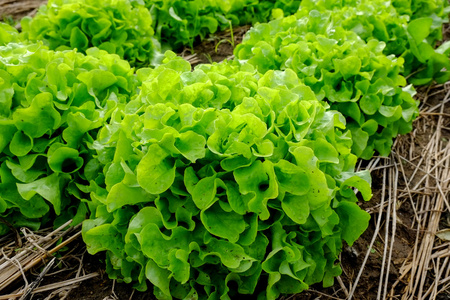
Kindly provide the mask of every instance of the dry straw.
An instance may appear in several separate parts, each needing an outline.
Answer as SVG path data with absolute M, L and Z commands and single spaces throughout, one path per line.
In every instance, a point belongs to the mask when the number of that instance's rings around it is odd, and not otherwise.
M 52 256 L 65 247 L 79 238 L 81 234 L 80 225 L 73 227 L 68 227 L 72 221 L 70 221 L 53 230 L 44 230 L 36 232 L 23 228 L 21 241 L 18 243 L 10 236 L 12 241 L 8 242 L 7 239 L 3 239 L 3 244 L 0 244 L 1 249 L 0 266 L 0 294 L 18 285 L 17 281 L 23 279 L 24 285 L 12 293 L 0 296 L 0 300 L 7 299 L 18 299 L 23 300 L 27 299 L 33 294 L 45 292 L 70 287 L 66 294 L 80 282 L 97 276 L 100 274 L 94 273 L 82 275 L 82 263 L 79 264 L 79 269 L 74 279 L 38 287 L 42 280 L 52 268 L 58 259 Z M 28 283 L 28 272 L 42 265 L 46 264 L 44 268 L 33 282 Z M 58 260 L 59 264 L 65 258 L 63 257 Z
M 346 286 L 344 282 L 340 283 L 341 291 L 335 291 L 347 294 L 345 299 L 359 299 L 357 291 L 366 289 L 359 282 L 366 268 L 367 261 L 372 252 L 375 241 L 382 241 L 381 257 L 382 260 L 376 299 L 399 299 L 403 300 L 418 299 L 437 299 L 438 295 L 450 295 L 450 241 L 447 233 L 450 226 L 450 207 L 449 202 L 450 180 L 450 144 L 448 139 L 450 135 L 450 84 L 428 88 L 421 96 L 421 112 L 412 134 L 396 139 L 391 156 L 386 159 L 376 158 L 370 162 L 368 168 L 372 170 L 382 170 L 381 198 L 379 204 L 366 210 L 376 219 L 373 236 L 356 278 L 346 278 L 349 294 L 345 292 Z M 393 255 L 394 244 L 399 238 L 398 225 L 406 226 L 397 216 L 400 206 L 408 202 L 412 209 L 410 230 L 416 233 L 410 252 L 396 272 L 391 272 L 395 266 Z M 434 101 L 427 102 L 432 96 Z

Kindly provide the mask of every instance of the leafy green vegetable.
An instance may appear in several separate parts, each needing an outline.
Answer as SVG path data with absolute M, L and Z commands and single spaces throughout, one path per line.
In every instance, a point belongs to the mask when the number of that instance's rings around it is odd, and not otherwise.
M 348 0 L 344 1 L 328 0 L 314 1 L 306 0 L 301 3 L 300 10 L 296 16 L 301 17 L 309 16 L 312 10 L 318 10 L 324 13 L 330 13 L 334 27 L 340 27 L 354 32 L 367 42 L 374 38 L 387 44 L 383 51 L 387 56 L 392 54 L 405 59 L 403 75 L 410 77 L 409 82 L 418 85 L 428 84 L 435 80 L 440 83 L 450 80 L 450 63 L 447 56 L 434 50 L 437 41 L 442 39 L 442 25 L 448 22 L 448 16 L 450 9 L 447 1 L 397 1 L 387 2 L 380 0 L 366 0 L 360 1 Z
M 284 0 L 280 1 L 268 0 L 233 0 L 229 1 L 173 0 L 144 0 L 146 6 L 152 14 L 156 35 L 163 44 L 167 44 L 173 49 L 179 49 L 185 46 L 193 47 L 194 42 L 199 39 L 202 40 L 208 35 L 233 27 L 261 22 L 266 22 L 278 13 L 282 15 L 290 15 L 294 13 L 298 10 L 300 4 L 300 0 Z
M 131 2 L 126 0 L 50 0 L 46 6 L 41 6 L 35 18 L 25 18 L 21 21 L 23 38 L 32 41 L 44 41 L 51 49 L 56 50 L 76 49 L 84 54 L 89 47 L 97 47 L 110 53 L 116 54 L 125 59 L 133 66 L 145 66 L 150 64 L 156 57 L 160 49 L 159 43 L 153 37 L 152 19 L 149 11 L 142 5 L 133 6 Z
M 86 200 L 85 190 L 76 184 L 89 180 L 88 165 L 92 158 L 92 152 L 89 148 L 97 131 L 111 116 L 114 109 L 125 104 L 136 91 L 136 83 L 132 70 L 127 62 L 120 60 L 117 55 L 111 55 L 102 50 L 92 48 L 87 51 L 88 56 L 72 51 L 57 52 L 49 50 L 41 44 L 10 43 L 0 48 L 0 75 L 3 79 L 0 92 L 3 97 L 0 103 L 0 216 L 16 226 L 28 225 L 34 228 L 39 228 L 40 224 L 61 224 L 72 218 L 79 223 L 85 218 L 87 212 L 86 205 L 79 200 Z M 7 232 L 8 228 L 1 223 L 0 234 Z
M 262 73 L 272 70 L 293 70 L 302 81 L 313 90 L 319 99 L 323 99 L 330 103 L 331 108 L 339 111 L 347 118 L 348 128 L 352 133 L 354 142 L 352 150 L 358 157 L 369 159 L 376 151 L 382 155 L 389 154 L 393 139 L 397 134 L 409 132 L 412 127 L 412 121 L 418 114 L 417 104 L 412 97 L 414 90 L 409 86 L 404 88 L 406 81 L 401 72 L 403 65 L 403 58 L 383 55 L 384 43 L 373 39 L 366 43 L 353 32 L 345 30 L 341 27 L 330 27 L 334 22 L 333 15 L 328 11 L 322 13 L 314 10 L 304 17 L 292 16 L 255 26 L 247 33 L 242 44 L 238 45 L 235 50 L 236 59 L 241 63 L 252 64 Z
M 434 25 L 437 30 L 441 30 L 443 29 L 436 25 L 444 23 L 447 19 L 449 11 L 450 6 L 448 2 L 444 0 L 407 0 L 409 1 L 401 0 L 393 0 L 392 4 L 398 12 L 402 15 L 408 15 L 412 20 L 420 18 L 432 16 L 438 23 Z
M 435 48 L 450 9 L 446 0 L 357 0 L 281 0 L 182 1 L 178 0 L 116 0 L 100 1 L 50 0 L 47 6 L 41 7 L 36 17 L 23 19 L 21 34 L 8 25 L 0 24 L 0 217 L 15 226 L 27 226 L 33 229 L 52 222 L 56 226 L 73 218 L 75 225 L 91 215 L 83 224 L 83 237 L 90 253 L 106 252 L 107 272 L 111 278 L 134 284 L 138 290 L 146 290 L 150 282 L 157 299 L 234 299 L 240 294 L 260 293 L 262 299 L 276 299 L 282 294 L 298 293 L 319 282 L 328 287 L 342 271 L 337 260 L 344 241 L 351 246 L 368 226 L 370 216 L 358 206 L 358 199 L 371 199 L 371 178 L 368 172 L 354 172 L 357 158 L 370 158 L 376 153 L 387 155 L 397 134 L 410 131 L 418 110 L 413 86 L 406 86 L 405 75 L 412 84 L 448 81 L 450 42 Z M 189 46 L 215 32 L 239 25 L 269 21 L 255 26 L 236 49 L 234 61 L 197 66 L 193 71 L 190 64 L 169 51 L 160 65 L 160 46 L 153 35 L 166 46 L 177 48 Z M 154 69 L 140 68 L 135 75 L 129 64 L 138 67 L 154 65 Z M 0 236 L 9 229 L 0 222 Z
M 356 158 L 350 151 L 352 140 L 341 114 L 330 110 L 328 104 L 317 100 L 312 90 L 303 83 L 292 70 L 259 73 L 250 65 L 241 66 L 226 62 L 218 64 L 197 66 L 193 72 L 188 63 L 168 52 L 164 63 L 154 69 L 140 69 L 137 74 L 142 84 L 139 95 L 124 106 L 119 107 L 110 122 L 102 128 L 93 144 L 96 160 L 103 172 L 90 179 L 88 190 L 92 196 L 92 216 L 83 224 L 83 237 L 91 254 L 106 250 L 109 277 L 134 283 L 137 289 L 146 290 L 148 281 L 152 283 L 155 296 L 160 299 L 195 297 L 199 299 L 227 297 L 254 293 L 258 282 L 264 282 L 267 289 L 261 294 L 268 299 L 276 299 L 280 294 L 301 292 L 311 284 L 323 281 L 328 286 L 341 271 L 336 262 L 344 240 L 351 245 L 368 225 L 369 215 L 358 207 L 353 187 L 360 189 L 365 200 L 370 199 L 370 175 L 354 172 Z M 227 284 L 232 280 L 238 288 L 232 291 Z
M 51 49 L 63 50 L 76 48 L 83 53 L 89 48 L 94 46 L 112 53 L 116 54 L 129 61 L 131 65 L 139 67 L 157 63 L 160 49 L 159 41 L 163 43 L 164 48 L 179 49 L 186 46 L 193 47 L 195 41 L 202 40 L 211 34 L 233 27 L 267 21 L 275 16 L 291 15 L 297 11 L 300 4 L 299 0 L 268 1 L 250 0 L 214 1 L 188 0 L 143 0 L 136 1 L 122 0 L 109 0 L 105 1 L 97 0 L 50 0 L 46 6 L 42 6 L 34 18 L 24 18 L 21 23 L 23 30 L 23 38 L 32 41 L 45 41 Z M 152 38 L 155 32 L 157 39 Z
M 2 22 L 0 22 L 0 46 L 4 46 L 12 42 L 19 42 L 21 39 L 19 34 L 17 30 L 13 27 L 9 25 Z

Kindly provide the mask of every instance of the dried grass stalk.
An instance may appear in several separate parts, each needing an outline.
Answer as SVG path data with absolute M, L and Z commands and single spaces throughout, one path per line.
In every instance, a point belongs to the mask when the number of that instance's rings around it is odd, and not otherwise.
M 443 127 L 450 121 L 447 111 L 450 100 L 450 90 L 440 103 L 422 113 L 423 116 L 429 115 L 438 116 L 435 126 L 435 133 L 427 146 L 428 151 L 424 152 L 419 168 L 426 171 L 422 178 L 413 188 L 417 190 L 421 185 L 427 193 L 418 198 L 421 202 L 421 212 L 417 226 L 416 244 L 414 246 L 414 256 L 408 257 L 408 263 L 402 271 L 400 279 L 407 278 L 408 282 L 401 299 L 435 299 L 439 293 L 450 292 L 445 284 L 450 281 L 449 270 L 449 258 L 450 248 L 448 243 L 444 245 L 444 249 L 437 251 L 442 242 L 436 236 L 444 212 L 449 214 L 450 208 L 448 201 L 450 177 L 450 144 L 443 136 Z M 410 183 L 414 182 L 414 178 L 411 178 Z M 398 279 L 394 286 L 398 284 Z M 391 295 L 395 294 L 391 290 Z M 436 109 L 440 112 L 435 113 Z M 422 172 L 414 172 L 417 174 Z
M 25 273 L 32 268 L 38 266 L 43 263 L 55 253 L 76 239 L 81 235 L 80 226 L 72 227 L 67 228 L 71 221 L 69 221 L 50 233 L 49 230 L 34 233 L 26 229 L 22 230 L 24 234 L 22 238 L 22 248 L 16 248 L 13 241 L 1 247 L 0 268 L 0 291 L 4 290 L 21 277 L 25 280 L 25 291 L 28 287 L 27 277 Z M 68 236 L 68 237 L 59 244 L 55 246 L 56 242 Z
M 367 263 L 371 255 L 379 255 L 370 253 L 376 241 L 380 241 L 381 247 L 379 257 L 381 261 L 376 299 L 400 299 L 404 300 L 417 299 L 437 299 L 438 295 L 450 295 L 450 242 L 436 237 L 438 231 L 450 227 L 450 145 L 449 141 L 450 121 L 450 83 L 438 86 L 428 87 L 421 95 L 421 113 L 411 134 L 398 138 L 394 144 L 390 158 L 375 158 L 367 164 L 366 169 L 379 171 L 381 183 L 379 203 L 366 210 L 375 217 L 374 231 L 363 260 L 355 277 L 351 274 L 344 274 L 333 289 L 335 295 L 345 296 L 346 300 L 364 298 L 364 292 L 367 287 L 362 284 L 367 268 Z M 393 261 L 396 241 L 402 237 L 397 227 L 400 227 L 408 227 L 409 232 L 415 232 L 415 237 L 410 243 L 411 251 L 405 253 L 406 259 Z M 409 203 L 411 210 L 410 224 L 403 224 L 397 212 L 404 203 Z

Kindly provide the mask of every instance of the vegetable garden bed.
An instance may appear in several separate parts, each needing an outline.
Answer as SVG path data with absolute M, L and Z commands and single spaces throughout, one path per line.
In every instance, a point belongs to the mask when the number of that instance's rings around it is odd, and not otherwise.
M 448 231 L 450 224 L 449 189 L 450 179 L 450 83 L 420 87 L 415 98 L 420 100 L 420 113 L 414 124 L 412 132 L 396 138 L 388 158 L 375 156 L 370 161 L 358 161 L 357 170 L 371 170 L 373 199 L 360 205 L 371 217 L 368 229 L 351 247 L 345 244 L 339 257 L 343 273 L 335 280 L 333 287 L 324 288 L 318 283 L 296 296 L 281 296 L 280 299 L 414 299 L 447 299 L 450 292 L 449 256 L 450 246 Z M 65 241 L 70 242 L 69 247 L 56 256 L 59 263 L 47 270 L 35 267 L 27 261 L 18 260 L 23 266 L 15 271 L 16 277 L 28 278 L 27 284 L 23 286 L 19 279 L 0 292 L 14 294 L 18 298 L 27 292 L 35 292 L 39 298 L 92 299 L 152 299 L 153 292 L 135 292 L 130 285 L 109 280 L 104 272 L 105 254 L 87 255 L 81 238 L 77 238 L 79 231 L 75 228 L 67 231 L 67 236 L 60 239 L 65 247 Z M 233 50 L 249 27 L 236 27 L 231 35 L 229 30 L 215 35 L 195 47 L 194 54 L 188 49 L 179 53 L 194 64 L 223 60 L 233 56 Z M 12 269 L 15 265 L 11 260 L 15 247 L 30 249 L 23 257 L 30 258 L 33 252 L 39 258 L 32 257 L 31 261 L 38 265 L 40 255 L 42 259 L 53 255 L 52 249 L 58 245 L 46 244 L 48 232 L 40 231 L 34 233 L 25 230 L 21 236 L 10 235 L 0 239 L 4 257 L 0 264 Z M 30 283 L 39 277 L 40 272 L 43 278 L 42 282 Z M 262 291 L 267 287 L 258 285 L 255 290 Z M 216 235 L 225 235 L 219 230 Z M 41 252 L 39 246 L 47 250 Z M 20 246 L 19 239 L 24 241 Z

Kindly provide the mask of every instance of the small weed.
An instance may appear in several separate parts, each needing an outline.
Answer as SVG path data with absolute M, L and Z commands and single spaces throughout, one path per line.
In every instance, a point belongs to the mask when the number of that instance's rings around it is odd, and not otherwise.
M 222 43 L 226 42 L 230 43 L 230 44 L 234 50 L 235 46 L 234 35 L 231 21 L 229 21 L 230 29 L 230 35 L 231 35 L 230 39 L 223 39 L 218 42 L 215 47 L 215 51 L 216 53 L 218 52 L 218 48 Z

